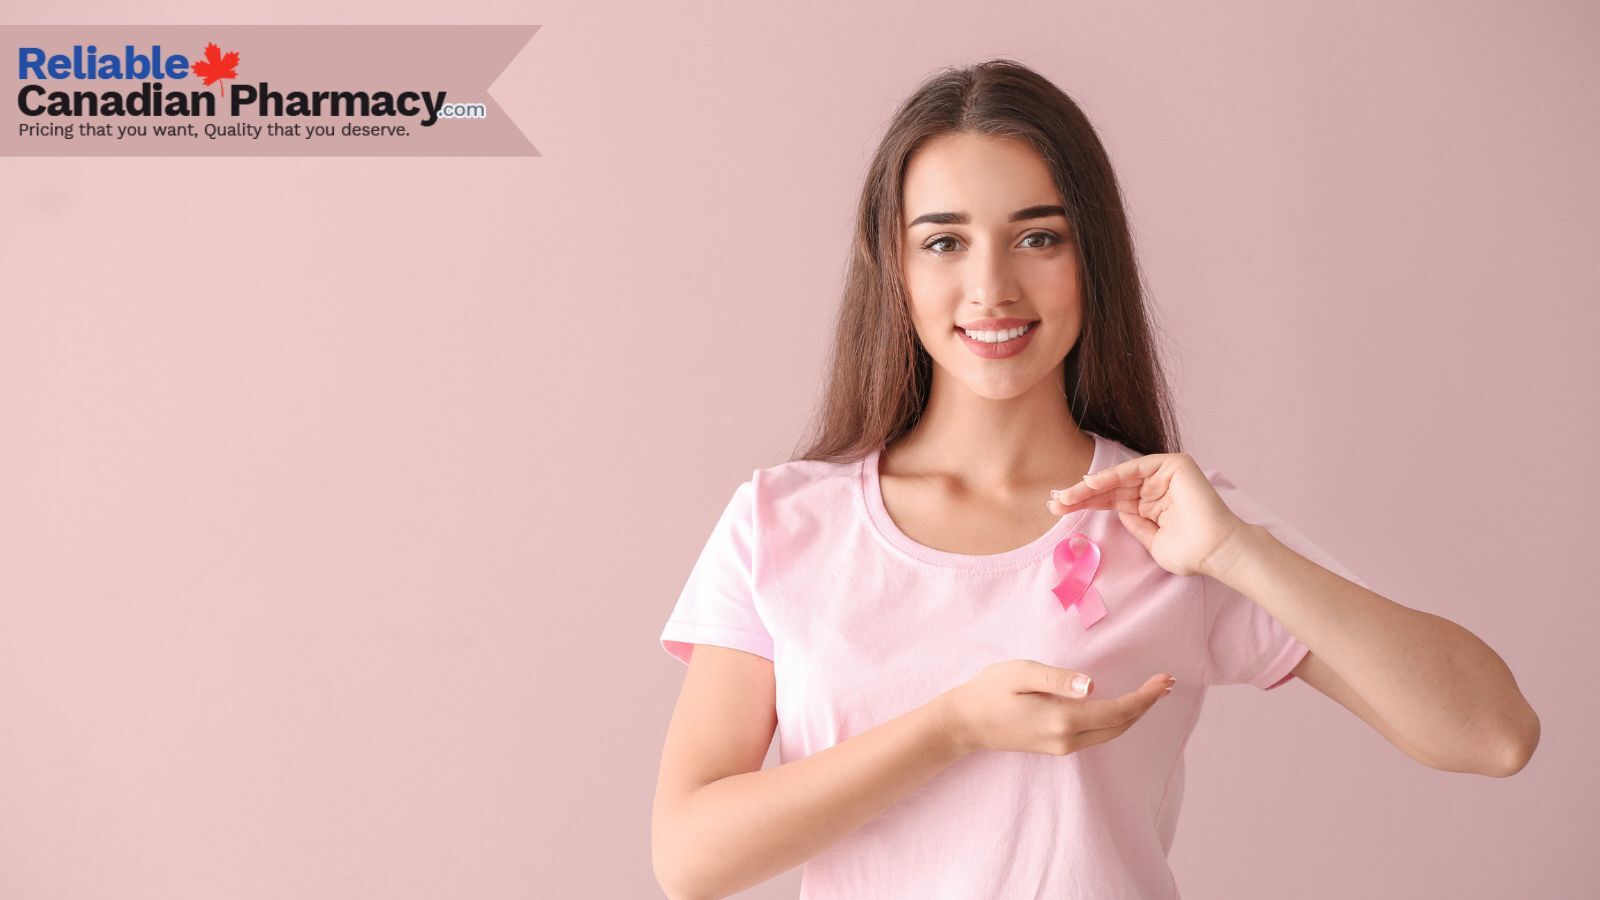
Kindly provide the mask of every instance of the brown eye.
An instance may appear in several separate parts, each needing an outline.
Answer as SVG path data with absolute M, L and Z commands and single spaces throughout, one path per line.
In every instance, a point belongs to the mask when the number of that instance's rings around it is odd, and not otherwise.
M 934 237 L 920 246 L 920 250 L 935 256 L 944 255 L 954 252 L 953 249 L 937 249 L 940 245 L 950 242 L 956 242 L 956 238 L 947 235 Z M 1062 243 L 1062 239 L 1048 232 L 1033 232 L 1022 239 L 1024 243 L 1036 238 L 1044 239 L 1047 243 L 1027 245 L 1031 249 L 1045 249 Z

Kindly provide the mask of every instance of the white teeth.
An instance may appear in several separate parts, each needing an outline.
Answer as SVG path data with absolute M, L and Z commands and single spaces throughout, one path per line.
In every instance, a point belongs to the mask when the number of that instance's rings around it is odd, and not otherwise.
M 1005 331 L 964 331 L 967 336 L 973 340 L 990 343 L 998 343 L 1014 339 L 1020 336 L 1030 328 L 1032 324 Z

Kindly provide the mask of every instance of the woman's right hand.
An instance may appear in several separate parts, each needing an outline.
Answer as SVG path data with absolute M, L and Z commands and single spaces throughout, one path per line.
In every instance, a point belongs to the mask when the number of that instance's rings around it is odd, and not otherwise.
M 1026 659 L 1012 659 L 990 664 L 972 679 L 936 697 L 947 735 L 961 754 L 982 749 L 1033 752 L 1062 756 L 1121 735 L 1171 689 L 1168 675 L 1156 674 L 1133 692 L 1110 699 L 1086 699 L 1094 687 L 1092 679 L 1082 694 L 1073 691 L 1071 684 L 1078 672 Z

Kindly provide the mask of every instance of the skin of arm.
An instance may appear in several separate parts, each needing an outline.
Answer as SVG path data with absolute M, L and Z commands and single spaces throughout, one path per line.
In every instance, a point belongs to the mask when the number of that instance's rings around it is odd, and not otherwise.
M 870 820 L 967 753 L 950 728 L 943 695 L 814 754 L 776 767 L 727 775 L 700 787 L 665 794 L 656 809 L 657 874 L 672 900 L 707 900 L 726 896 L 796 867 Z
M 1202 565 L 1202 571 L 1259 604 L 1311 650 L 1319 664 L 1296 667 L 1297 675 L 1330 670 L 1338 676 L 1311 683 L 1360 715 L 1374 714 L 1389 727 L 1380 731 L 1420 760 L 1440 770 L 1505 777 L 1522 770 L 1539 742 L 1539 718 L 1520 691 L 1507 664 L 1481 639 L 1453 621 L 1398 604 L 1309 560 L 1282 543 L 1263 526 L 1240 522 Z M 1352 691 L 1359 697 L 1340 696 Z

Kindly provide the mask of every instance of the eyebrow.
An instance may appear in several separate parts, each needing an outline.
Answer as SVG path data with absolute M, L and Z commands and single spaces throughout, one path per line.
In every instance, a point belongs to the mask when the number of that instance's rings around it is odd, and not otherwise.
M 1066 219 L 1066 212 L 1061 205 L 1036 205 L 1012 212 L 1007 221 L 1012 222 L 1058 216 Z M 971 220 L 970 214 L 963 212 L 937 212 L 924 214 L 909 222 L 907 229 L 923 223 L 944 224 L 968 224 Z

